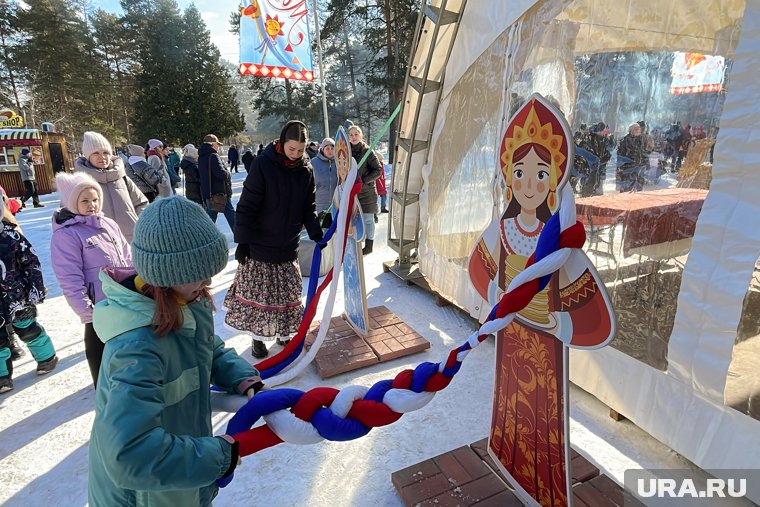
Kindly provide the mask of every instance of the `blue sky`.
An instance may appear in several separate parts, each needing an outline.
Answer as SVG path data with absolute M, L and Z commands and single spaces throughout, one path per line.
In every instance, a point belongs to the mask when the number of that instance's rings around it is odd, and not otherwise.
M 211 40 L 219 49 L 223 58 L 235 64 L 239 63 L 239 44 L 237 36 L 229 33 L 229 14 L 237 9 L 240 4 L 239 0 L 176 0 L 181 10 L 193 2 L 200 12 L 211 34 Z M 119 0 L 94 0 L 93 5 L 95 9 L 99 7 L 108 12 L 121 12 Z

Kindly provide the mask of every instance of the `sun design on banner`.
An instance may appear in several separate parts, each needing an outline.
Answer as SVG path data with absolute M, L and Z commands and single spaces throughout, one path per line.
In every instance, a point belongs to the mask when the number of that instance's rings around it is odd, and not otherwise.
M 244 4 L 240 7 L 240 75 L 248 74 L 266 77 L 277 77 L 297 80 L 312 81 L 314 77 L 308 22 L 308 10 L 306 0 L 244 0 Z
M 285 34 L 282 31 L 283 23 L 281 23 L 277 16 L 272 17 L 267 14 L 265 25 L 265 30 L 268 35 L 274 40 L 278 35 L 281 36 Z

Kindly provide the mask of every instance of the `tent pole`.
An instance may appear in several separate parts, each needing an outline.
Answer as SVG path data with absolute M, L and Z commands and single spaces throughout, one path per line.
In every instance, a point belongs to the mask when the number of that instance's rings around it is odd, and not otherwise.
M 328 118 L 325 79 L 323 61 L 321 50 L 321 42 L 319 24 L 317 0 L 313 0 L 314 9 L 313 9 L 315 21 L 315 31 L 317 42 L 317 52 L 319 63 L 322 97 L 323 121 L 324 125 L 324 138 L 330 137 L 329 122 Z

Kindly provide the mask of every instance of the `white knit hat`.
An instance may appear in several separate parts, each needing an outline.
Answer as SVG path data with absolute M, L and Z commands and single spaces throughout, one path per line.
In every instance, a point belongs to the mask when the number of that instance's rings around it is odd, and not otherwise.
M 197 159 L 199 155 L 198 153 L 198 149 L 192 144 L 186 144 L 182 149 L 183 156 L 184 155 L 188 156 L 194 159 Z
M 106 151 L 112 155 L 113 151 L 109 142 L 102 134 L 95 132 L 89 131 L 84 133 L 82 144 L 82 152 L 85 158 L 89 158 L 95 151 Z
M 133 144 L 129 144 L 127 147 L 130 156 L 133 156 L 144 157 L 145 153 L 145 149 L 142 146 Z
M 160 146 L 163 146 L 163 142 L 161 140 L 157 139 L 151 139 L 148 141 L 148 145 L 150 149 L 155 149 Z
M 63 206 L 73 213 L 78 214 L 78 198 L 82 191 L 88 188 L 93 188 L 97 192 L 100 203 L 99 212 L 102 208 L 103 202 L 103 196 L 101 187 L 91 176 L 83 172 L 79 172 L 69 173 L 61 172 L 56 175 L 56 184 L 61 198 L 61 202 Z

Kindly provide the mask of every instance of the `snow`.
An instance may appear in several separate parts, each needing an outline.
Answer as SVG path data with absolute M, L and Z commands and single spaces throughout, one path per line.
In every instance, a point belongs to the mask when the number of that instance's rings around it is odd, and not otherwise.
M 363 438 L 348 442 L 326 442 L 309 446 L 282 444 L 245 458 L 231 485 L 221 491 L 214 505 L 398 506 L 402 504 L 391 482 L 391 473 L 433 456 L 487 437 L 490 421 L 494 360 L 494 342 L 490 338 L 469 355 L 457 377 L 423 409 L 405 415 L 393 425 L 375 429 Z M 0 504 L 12 506 L 61 505 L 80 506 L 87 504 L 87 445 L 94 414 L 94 394 L 84 353 L 83 327 L 65 302 L 50 266 L 51 217 L 58 200 L 56 194 L 41 197 L 45 208 L 23 210 L 17 218 L 41 259 L 49 296 L 40 308 L 39 322 L 48 330 L 61 361 L 53 373 L 38 378 L 30 353 L 15 364 L 14 390 L 0 398 Z M 429 351 L 322 380 L 312 365 L 286 386 L 304 390 L 317 386 L 343 387 L 354 384 L 368 386 L 424 361 L 441 361 L 450 349 L 462 343 L 476 327 L 475 321 L 453 307 L 436 307 L 433 296 L 396 278 L 393 274 L 383 273 L 382 262 L 395 259 L 395 253 L 384 244 L 389 214 L 380 214 L 374 253 L 364 259 L 369 306 L 385 305 L 432 343 Z M 696 468 L 628 421 L 614 422 L 608 415 L 608 409 L 592 396 L 573 386 L 571 393 L 571 444 L 620 484 L 626 468 Z M 218 309 L 234 275 L 236 265 L 231 231 L 220 214 L 217 224 L 231 242 L 230 261 L 226 269 L 213 279 L 213 291 Z M 215 318 L 219 335 L 250 361 L 250 339 L 223 326 L 222 311 Z M 230 414 L 214 415 L 215 434 L 223 433 Z M 236 203 L 246 174 L 234 174 L 233 183 Z M 332 316 L 341 315 L 343 304 L 340 288 Z

